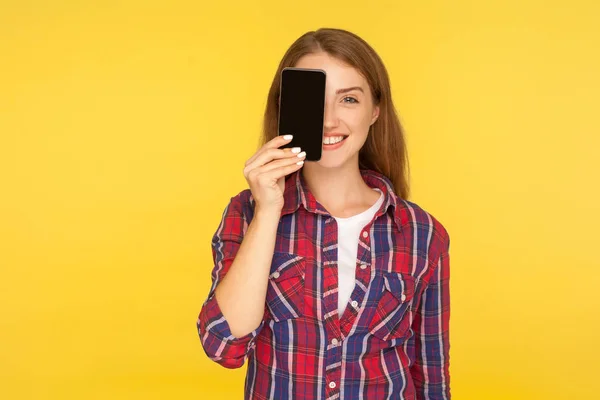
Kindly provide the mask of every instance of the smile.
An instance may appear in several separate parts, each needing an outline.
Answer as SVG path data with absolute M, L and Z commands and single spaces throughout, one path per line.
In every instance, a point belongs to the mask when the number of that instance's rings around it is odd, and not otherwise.
M 332 136 L 328 137 L 324 137 L 323 142 L 323 150 L 327 151 L 331 150 L 335 150 L 343 146 L 344 143 L 348 136 Z

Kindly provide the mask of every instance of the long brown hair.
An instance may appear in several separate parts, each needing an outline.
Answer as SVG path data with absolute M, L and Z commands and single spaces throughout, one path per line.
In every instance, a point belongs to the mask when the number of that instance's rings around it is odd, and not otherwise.
M 297 39 L 286 52 L 280 63 L 272 83 L 267 100 L 260 146 L 264 144 L 278 135 L 278 115 L 279 109 L 280 75 L 283 68 L 292 67 L 305 55 L 318 52 L 324 52 L 356 68 L 366 79 L 369 85 L 374 104 L 380 107 L 379 117 L 370 128 L 367 140 L 359 152 L 359 169 L 372 169 L 386 176 L 392 183 L 396 194 L 403 199 L 409 199 L 409 165 L 404 132 L 393 104 L 388 73 L 382 61 L 373 48 L 356 34 L 340 29 L 322 28 L 316 31 L 307 32 Z

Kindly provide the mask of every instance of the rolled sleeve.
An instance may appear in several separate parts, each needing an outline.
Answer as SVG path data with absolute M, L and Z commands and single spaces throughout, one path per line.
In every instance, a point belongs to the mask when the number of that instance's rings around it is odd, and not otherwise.
M 238 368 L 242 366 L 248 354 L 255 347 L 255 339 L 262 329 L 265 320 L 254 330 L 246 335 L 238 338 L 232 335 L 229 324 L 222 313 L 215 295 L 215 289 L 222 280 L 231 266 L 241 244 L 247 225 L 242 209 L 243 204 L 240 195 L 232 198 L 223 213 L 221 221 L 212 239 L 212 250 L 214 265 L 211 276 L 212 284 L 207 298 L 202 307 L 197 319 L 196 324 L 201 343 L 205 352 L 209 358 L 227 368 Z

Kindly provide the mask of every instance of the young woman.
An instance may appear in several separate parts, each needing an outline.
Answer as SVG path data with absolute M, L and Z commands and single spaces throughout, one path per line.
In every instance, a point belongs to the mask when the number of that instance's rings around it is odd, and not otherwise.
M 196 322 L 203 349 L 211 359 L 228 368 L 239 368 L 248 360 L 245 399 L 449 399 L 449 236 L 444 226 L 430 214 L 407 199 L 409 191 L 405 138 L 392 102 L 388 74 L 379 56 L 364 40 L 345 30 L 322 29 L 302 35 L 286 52 L 271 85 L 265 115 L 262 147 L 247 161 L 243 171 L 250 187 L 233 197 L 223 213 L 222 220 L 212 240 L 213 257 L 212 286 Z M 327 75 L 323 151 L 321 161 L 303 163 L 303 149 L 280 149 L 290 138 L 278 137 L 277 125 L 280 72 L 285 67 L 325 69 Z

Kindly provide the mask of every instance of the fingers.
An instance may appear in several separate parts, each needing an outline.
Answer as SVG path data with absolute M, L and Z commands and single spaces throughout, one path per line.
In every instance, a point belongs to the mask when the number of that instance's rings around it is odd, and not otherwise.
M 299 148 L 291 149 L 277 149 L 271 148 L 266 150 L 261 154 L 257 156 L 254 161 L 245 166 L 245 170 L 251 170 L 260 167 L 273 161 L 274 160 L 281 159 L 294 158 L 300 150 Z
M 301 149 L 297 147 L 292 149 L 287 148 L 281 149 L 274 146 L 282 145 L 282 140 L 277 139 L 283 139 L 282 137 L 277 137 L 265 145 L 254 157 L 247 161 L 244 170 L 244 175 L 247 179 L 251 171 L 271 163 L 275 160 L 293 159 L 297 157 Z M 287 165 L 290 163 L 281 163 L 275 165 Z M 283 142 L 284 143 L 288 142 L 284 138 Z M 304 158 L 305 154 L 300 157 L 300 158 Z
M 261 174 L 263 173 L 267 173 L 274 170 L 284 167 L 297 164 L 301 166 L 304 162 L 306 156 L 306 152 L 301 152 L 293 157 L 289 157 L 281 159 L 276 160 L 263 165 L 257 168 Z
M 277 180 L 290 174 L 298 170 L 303 166 L 304 162 L 305 161 L 301 161 L 294 164 L 288 165 L 272 171 L 269 173 L 272 174 L 272 179 Z
M 250 159 L 246 161 L 246 165 L 251 163 L 260 155 L 269 149 L 278 148 L 291 141 L 293 135 L 279 135 L 269 141 L 258 150 Z M 290 149 L 282 149 L 288 151 Z
M 297 154 L 290 151 L 284 153 L 284 157 L 275 158 L 274 153 L 284 152 L 280 149 L 269 149 L 255 160 L 255 161 L 248 165 L 244 169 L 244 177 L 249 178 L 252 173 L 258 173 L 267 172 L 282 166 L 293 165 L 299 161 L 303 161 L 307 153 L 303 152 Z
M 256 168 L 249 171 L 247 177 L 249 181 L 253 181 L 256 179 L 264 180 L 264 182 L 269 182 L 276 181 L 281 178 L 298 170 L 302 167 L 304 163 L 305 154 L 304 152 L 299 155 L 302 157 L 295 157 L 277 160 Z

